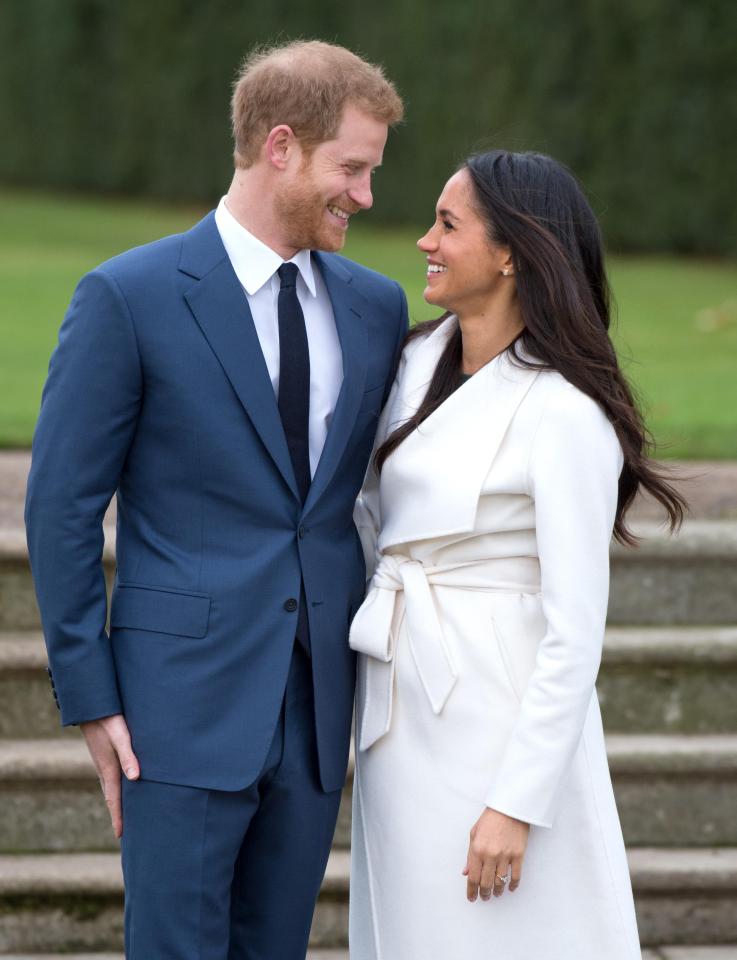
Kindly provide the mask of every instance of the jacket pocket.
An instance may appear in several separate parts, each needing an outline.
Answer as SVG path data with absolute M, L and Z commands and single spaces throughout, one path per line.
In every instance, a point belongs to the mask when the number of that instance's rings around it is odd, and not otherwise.
M 207 634 L 211 601 L 209 595 L 187 593 L 158 588 L 135 585 L 118 584 L 113 595 L 111 609 L 111 627 L 134 629 L 193 638 L 202 638 Z

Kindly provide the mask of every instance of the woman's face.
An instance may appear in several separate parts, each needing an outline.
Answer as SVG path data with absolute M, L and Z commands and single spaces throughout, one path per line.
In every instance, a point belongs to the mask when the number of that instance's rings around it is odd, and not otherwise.
M 416 244 L 427 256 L 427 285 L 423 294 L 426 301 L 459 315 L 467 315 L 477 312 L 483 313 L 492 297 L 502 284 L 509 285 L 512 276 L 504 276 L 502 272 L 505 268 L 511 272 L 511 260 L 508 248 L 493 245 L 488 238 L 487 228 L 472 205 L 472 183 L 468 171 L 464 168 L 456 173 L 446 184 L 437 203 L 435 223 Z

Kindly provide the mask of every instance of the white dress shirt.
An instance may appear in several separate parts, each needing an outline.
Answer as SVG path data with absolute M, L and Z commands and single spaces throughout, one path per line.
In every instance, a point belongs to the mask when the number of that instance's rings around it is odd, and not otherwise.
M 309 449 L 311 473 L 313 478 L 322 452 L 343 379 L 342 354 L 331 302 L 319 270 L 314 270 L 310 250 L 300 250 L 290 261 L 298 267 L 297 294 L 304 315 L 310 359 Z M 216 210 L 215 221 L 223 243 L 236 275 L 244 290 L 273 387 L 278 398 L 280 358 L 278 320 L 278 298 L 280 283 L 277 270 L 285 261 L 278 254 L 243 227 L 229 211 L 223 196 Z

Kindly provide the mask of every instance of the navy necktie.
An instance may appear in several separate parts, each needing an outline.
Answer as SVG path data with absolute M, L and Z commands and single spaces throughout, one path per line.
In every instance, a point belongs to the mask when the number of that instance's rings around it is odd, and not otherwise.
M 304 504 L 311 482 L 309 451 L 309 419 L 310 367 L 308 343 L 304 317 L 297 295 L 296 286 L 298 267 L 292 263 L 285 263 L 277 270 L 281 283 L 278 299 L 278 313 L 280 368 L 278 407 L 301 499 Z
M 278 317 L 280 360 L 278 407 L 301 499 L 304 505 L 311 482 L 311 475 L 309 453 L 309 412 L 310 372 L 309 351 L 304 316 L 297 296 L 296 283 L 298 268 L 294 263 L 284 263 L 278 270 L 281 285 L 278 298 Z M 295 634 L 298 642 L 309 657 L 311 648 L 304 587 L 301 583 L 298 618 Z

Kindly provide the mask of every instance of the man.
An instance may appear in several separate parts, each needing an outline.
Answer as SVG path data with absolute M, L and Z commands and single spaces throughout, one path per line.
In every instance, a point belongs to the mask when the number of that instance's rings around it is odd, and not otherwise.
M 348 623 L 364 594 L 364 563 L 351 514 L 407 327 L 407 303 L 398 285 L 337 255 L 352 215 L 372 205 L 370 174 L 381 163 L 388 127 L 401 120 L 402 102 L 381 71 L 341 47 L 301 41 L 255 54 L 245 62 L 232 99 L 236 170 L 228 193 L 216 210 L 187 233 L 132 250 L 100 266 L 81 281 L 60 332 L 35 437 L 26 511 L 30 554 L 62 724 L 80 724 L 103 784 L 116 835 L 122 836 L 127 960 L 302 960 L 331 842 L 347 763 L 355 667 L 347 642 Z M 112 493 L 118 493 L 117 567 L 107 636 L 101 522 Z

